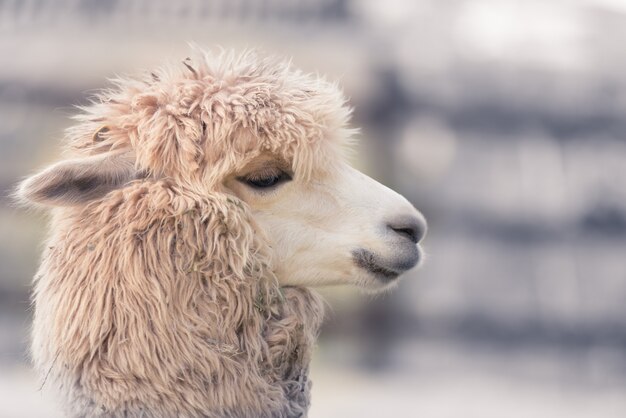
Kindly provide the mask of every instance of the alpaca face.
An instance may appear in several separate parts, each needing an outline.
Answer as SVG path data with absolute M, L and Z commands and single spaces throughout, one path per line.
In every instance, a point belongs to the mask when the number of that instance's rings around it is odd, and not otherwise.
M 425 219 L 406 199 L 346 164 L 341 151 L 353 132 L 348 126 L 350 111 L 340 90 L 334 84 L 290 69 L 288 64 L 244 54 L 240 57 L 204 55 L 177 68 L 151 73 L 147 79 L 120 81 L 119 91 L 107 93 L 79 119 L 83 122 L 69 132 L 71 148 L 76 157 L 56 164 L 28 179 L 21 186 L 19 194 L 24 201 L 47 206 L 80 206 L 99 201 L 106 205 L 107 193 L 141 182 L 165 182 L 173 187 L 168 199 L 178 195 L 196 201 L 227 193 L 245 202 L 250 210 L 253 224 L 241 227 L 256 230 L 269 246 L 273 271 L 283 285 L 312 286 L 334 284 L 354 284 L 370 290 L 384 289 L 393 285 L 400 274 L 415 266 L 421 258 L 419 244 L 426 231 Z M 154 207 L 167 203 L 160 198 Z
M 254 160 L 225 183 L 226 187 L 250 206 L 254 220 L 270 245 L 273 256 L 273 269 L 282 285 L 307 286 L 318 286 L 336 284 L 353 284 L 371 291 L 386 289 L 394 285 L 400 274 L 417 265 L 421 258 L 419 243 L 425 234 L 426 226 L 424 218 L 405 198 L 341 161 L 328 162 L 323 170 L 314 170 L 311 177 L 307 179 L 292 171 L 289 164 L 279 157 L 263 156 Z
M 306 286 L 318 286 L 338 284 L 352 284 L 371 291 L 383 290 L 394 285 L 401 274 L 417 265 L 422 257 L 419 243 L 426 233 L 426 223 L 423 216 L 402 196 L 346 164 L 339 156 L 319 161 L 319 167 L 313 167 L 309 176 L 304 176 L 285 158 L 262 153 L 224 180 L 225 192 L 236 196 L 249 206 L 255 228 L 269 245 L 273 270 L 281 285 Z M 136 179 L 141 182 L 141 173 L 135 172 L 132 154 L 117 154 L 62 161 L 22 183 L 21 195 L 31 201 L 52 205 L 84 205 L 93 199 L 102 198 L 110 191 Z

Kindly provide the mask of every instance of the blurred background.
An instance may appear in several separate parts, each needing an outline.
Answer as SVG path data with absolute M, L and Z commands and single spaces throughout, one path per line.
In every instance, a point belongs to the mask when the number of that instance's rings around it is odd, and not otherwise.
M 189 54 L 188 40 L 207 47 L 260 48 L 268 53 L 292 56 L 295 66 L 340 81 L 355 108 L 355 124 L 363 128 L 354 164 L 405 195 L 426 215 L 431 228 L 424 245 L 429 256 L 423 270 L 409 273 L 394 292 L 374 297 L 359 294 L 352 289 L 325 289 L 330 308 L 313 364 L 313 404 L 310 417 L 508 417 L 626 417 L 626 47 L 626 0 L 224 0 L 212 1 L 0 0 L 0 304 L 0 417 L 61 417 L 58 406 L 29 369 L 27 350 L 30 318 L 29 293 L 45 231 L 44 217 L 15 209 L 7 195 L 20 178 L 58 157 L 60 141 L 75 109 L 117 74 L 134 73 L 171 59 L 181 60 Z

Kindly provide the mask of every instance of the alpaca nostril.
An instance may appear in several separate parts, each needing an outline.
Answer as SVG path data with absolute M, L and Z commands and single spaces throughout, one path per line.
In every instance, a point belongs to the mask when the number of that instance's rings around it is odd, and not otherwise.
M 418 235 L 419 233 L 416 227 L 399 227 L 401 228 L 390 226 L 391 229 L 397 233 L 401 235 L 405 236 L 410 239 L 413 243 L 418 243 L 419 239 L 418 240 Z
M 386 226 L 398 234 L 404 236 L 408 238 L 414 243 L 418 243 L 424 237 L 426 228 L 424 222 L 418 218 L 412 217 L 400 219 L 391 222 Z

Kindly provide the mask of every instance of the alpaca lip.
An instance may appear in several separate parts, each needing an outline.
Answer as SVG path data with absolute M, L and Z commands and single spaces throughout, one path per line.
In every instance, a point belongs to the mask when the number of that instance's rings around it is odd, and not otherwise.
M 382 265 L 383 263 L 377 255 L 365 249 L 359 249 L 352 252 L 352 258 L 356 265 L 366 270 L 379 278 L 389 281 L 396 279 L 404 270 L 398 271 Z

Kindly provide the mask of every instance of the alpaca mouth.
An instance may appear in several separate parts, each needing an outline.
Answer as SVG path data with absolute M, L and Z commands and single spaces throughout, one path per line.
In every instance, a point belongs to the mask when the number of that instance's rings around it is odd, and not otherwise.
M 416 265 L 419 258 L 419 254 L 416 246 L 414 251 L 407 258 L 391 262 L 386 261 L 372 252 L 364 249 L 360 249 L 352 251 L 352 257 L 355 264 L 359 267 L 367 271 L 378 278 L 385 281 L 392 281 L 399 277 L 400 274 Z

